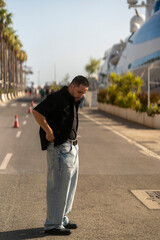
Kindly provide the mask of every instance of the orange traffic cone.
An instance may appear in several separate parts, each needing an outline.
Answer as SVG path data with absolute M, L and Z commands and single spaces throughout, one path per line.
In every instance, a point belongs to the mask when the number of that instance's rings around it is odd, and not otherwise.
M 32 101 L 31 105 L 34 106 L 34 101 Z
M 14 128 L 19 128 L 18 116 L 16 114 L 15 117 Z
M 31 104 L 28 111 L 28 113 L 32 113 L 32 111 Z

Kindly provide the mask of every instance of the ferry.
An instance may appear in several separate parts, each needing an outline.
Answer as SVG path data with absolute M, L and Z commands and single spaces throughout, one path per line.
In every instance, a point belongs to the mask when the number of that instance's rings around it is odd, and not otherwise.
M 99 73 L 98 78 L 98 82 L 99 86 L 107 87 L 109 83 L 108 82 L 108 78 L 110 73 L 114 72 L 118 74 L 124 74 L 129 71 L 136 75 L 140 76 L 144 80 L 144 84 L 143 89 L 147 91 L 148 87 L 148 80 L 150 87 L 149 85 L 151 91 L 156 91 L 160 93 L 160 0 L 148 0 L 144 1 L 140 4 L 135 0 L 128 0 L 129 8 L 135 8 L 136 15 L 131 18 L 130 23 L 130 31 L 131 33 L 129 37 L 122 41 L 122 40 L 118 43 L 113 45 L 110 49 L 106 50 L 103 58 L 104 62 L 101 67 Z M 139 14 L 137 9 L 140 7 L 146 7 L 145 15 Z

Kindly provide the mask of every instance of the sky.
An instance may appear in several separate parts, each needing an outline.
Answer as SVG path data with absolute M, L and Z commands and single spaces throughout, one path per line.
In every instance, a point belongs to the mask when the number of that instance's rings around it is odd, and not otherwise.
M 102 59 L 106 50 L 116 43 L 130 35 L 130 28 L 129 23 L 131 18 L 135 13 L 134 9 L 129 9 L 128 7 L 127 0 L 44 0 L 6 0 L 6 9 L 13 14 L 13 27 L 23 45 L 23 49 L 26 51 L 28 58 L 26 65 L 33 70 L 33 74 L 27 76 L 28 84 L 33 81 L 36 86 L 38 84 L 43 85 L 47 82 L 51 82 L 55 81 L 58 83 L 62 81 L 68 73 L 70 82 L 76 75 L 82 75 L 87 76 L 87 72 L 85 71 L 85 67 L 89 62 L 91 57 L 97 59 Z M 139 13 L 144 13 L 144 10 L 138 9 Z M 101 65 L 103 64 L 103 60 L 101 60 Z

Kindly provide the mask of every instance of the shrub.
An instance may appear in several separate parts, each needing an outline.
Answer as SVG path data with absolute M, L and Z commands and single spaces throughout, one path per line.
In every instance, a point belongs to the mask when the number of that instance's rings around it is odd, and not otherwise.
M 98 93 L 98 102 L 105 103 L 107 99 L 107 90 L 105 89 L 100 89 Z
M 143 112 L 147 111 L 148 99 L 148 94 L 145 92 L 141 92 L 143 93 L 139 93 L 138 96 L 139 99 L 141 104 L 141 110 L 142 112 L 145 111 Z
M 147 110 L 147 114 L 150 116 L 154 116 L 156 114 L 160 114 L 160 107 L 156 106 L 158 105 L 154 105 L 152 106 Z
M 152 94 L 151 92 L 150 98 L 150 102 L 154 104 L 158 104 L 159 100 L 159 94 L 157 92 L 153 92 Z
M 2 95 L 3 91 L 4 93 L 3 89 L 0 89 L 0 95 Z
M 13 88 L 9 88 L 11 89 L 8 89 L 8 93 L 14 93 L 14 89 Z
M 118 93 L 117 85 L 116 84 L 112 84 L 108 87 L 107 91 L 108 95 L 107 98 L 108 102 L 114 105 L 117 97 Z
M 119 106 L 120 107 L 126 108 L 130 108 L 134 110 L 142 112 L 146 112 L 148 110 L 148 114 L 151 115 L 158 113 L 160 113 L 160 107 L 157 106 L 159 100 L 159 96 L 158 93 L 152 93 L 150 96 L 150 101 L 152 105 L 154 104 L 154 106 L 152 106 L 148 109 L 148 95 L 146 92 L 140 92 L 143 85 L 143 81 L 140 77 L 136 76 L 135 76 L 130 72 L 126 73 L 128 74 L 122 75 L 118 75 L 114 73 L 111 73 L 108 79 L 111 83 L 107 89 L 100 90 L 99 94 L 98 95 L 98 101 L 100 102 L 104 102 Z

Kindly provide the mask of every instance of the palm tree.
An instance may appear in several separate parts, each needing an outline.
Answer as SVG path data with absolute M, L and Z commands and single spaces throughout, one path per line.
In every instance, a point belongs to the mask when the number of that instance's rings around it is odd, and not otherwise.
M 13 66 L 12 68 L 13 64 L 13 47 L 15 40 L 15 30 L 14 32 L 13 28 L 8 28 L 7 38 L 8 46 L 8 74 L 9 88 L 14 88 L 14 79 Z
M 1 8 L 0 11 L 0 44 L 1 42 L 0 51 L 0 55 L 1 69 L 0 68 L 1 72 L 0 74 L 2 87 L 4 87 L 4 82 L 3 84 L 4 78 L 4 60 L 3 62 L 4 57 L 3 54 L 4 54 L 3 50 L 4 46 L 4 41 L 3 36 L 4 24 L 6 16 L 7 10 L 3 8 Z
M 85 69 L 88 74 L 88 79 L 91 75 L 91 74 L 95 73 L 99 70 L 100 66 L 100 59 L 97 60 L 97 59 L 90 58 L 90 60 L 89 65 L 88 63 L 85 67 Z
M 22 47 L 22 44 L 19 39 L 17 35 L 15 35 L 15 41 L 13 46 L 14 56 L 14 80 L 16 87 L 17 91 L 19 88 L 20 83 L 19 78 L 19 62 L 18 55 L 21 50 L 20 48 Z
M 6 3 L 2 0 L 0 0 L 0 8 L 7 6 L 6 5 Z
M 3 90 L 7 92 L 9 88 L 13 88 L 19 90 L 19 88 L 22 89 L 23 85 L 23 63 L 28 60 L 27 59 L 27 55 L 25 51 L 20 48 L 22 48 L 22 44 L 19 39 L 12 27 L 10 26 L 13 22 L 12 21 L 12 13 L 8 13 L 7 9 L 3 8 L 6 6 L 5 1 L 1 0 L 0 1 L 0 89 L 3 88 Z
M 21 90 L 22 90 L 24 85 L 23 76 L 23 72 L 25 72 L 23 69 L 23 63 L 27 61 L 27 55 L 25 51 L 24 50 L 20 50 L 18 54 L 17 53 L 17 57 L 18 59 L 20 64 L 19 69 L 20 83 Z
M 10 81 L 11 77 L 11 73 L 10 69 L 11 63 L 10 64 L 11 58 L 11 46 L 10 39 L 11 37 L 15 32 L 12 27 L 6 27 L 4 31 L 4 38 L 6 45 L 6 69 L 5 73 L 6 71 L 5 77 L 7 84 L 7 89 L 8 87 L 7 92 L 10 87 L 11 89 Z
M 7 76 L 6 72 L 7 56 L 7 52 L 6 41 L 4 39 L 4 34 L 5 30 L 12 22 L 12 13 L 8 13 L 6 9 L 2 8 L 0 8 L 0 44 L 1 42 L 0 52 L 1 58 L 0 56 L 1 66 L 1 72 L 0 74 L 3 88 L 6 90 L 6 80 L 7 82 L 6 76 Z M 2 1 L 1 3 L 3 3 Z
M 8 80 L 9 80 L 7 74 L 8 76 L 8 50 L 9 52 L 8 45 L 8 39 L 6 35 L 6 33 L 9 27 L 13 22 L 12 21 L 12 13 L 7 13 L 6 18 L 4 23 L 3 36 L 4 41 L 3 54 L 3 60 L 4 70 L 3 68 L 4 72 L 4 88 L 7 92 L 8 89 L 7 88 L 9 87 Z

